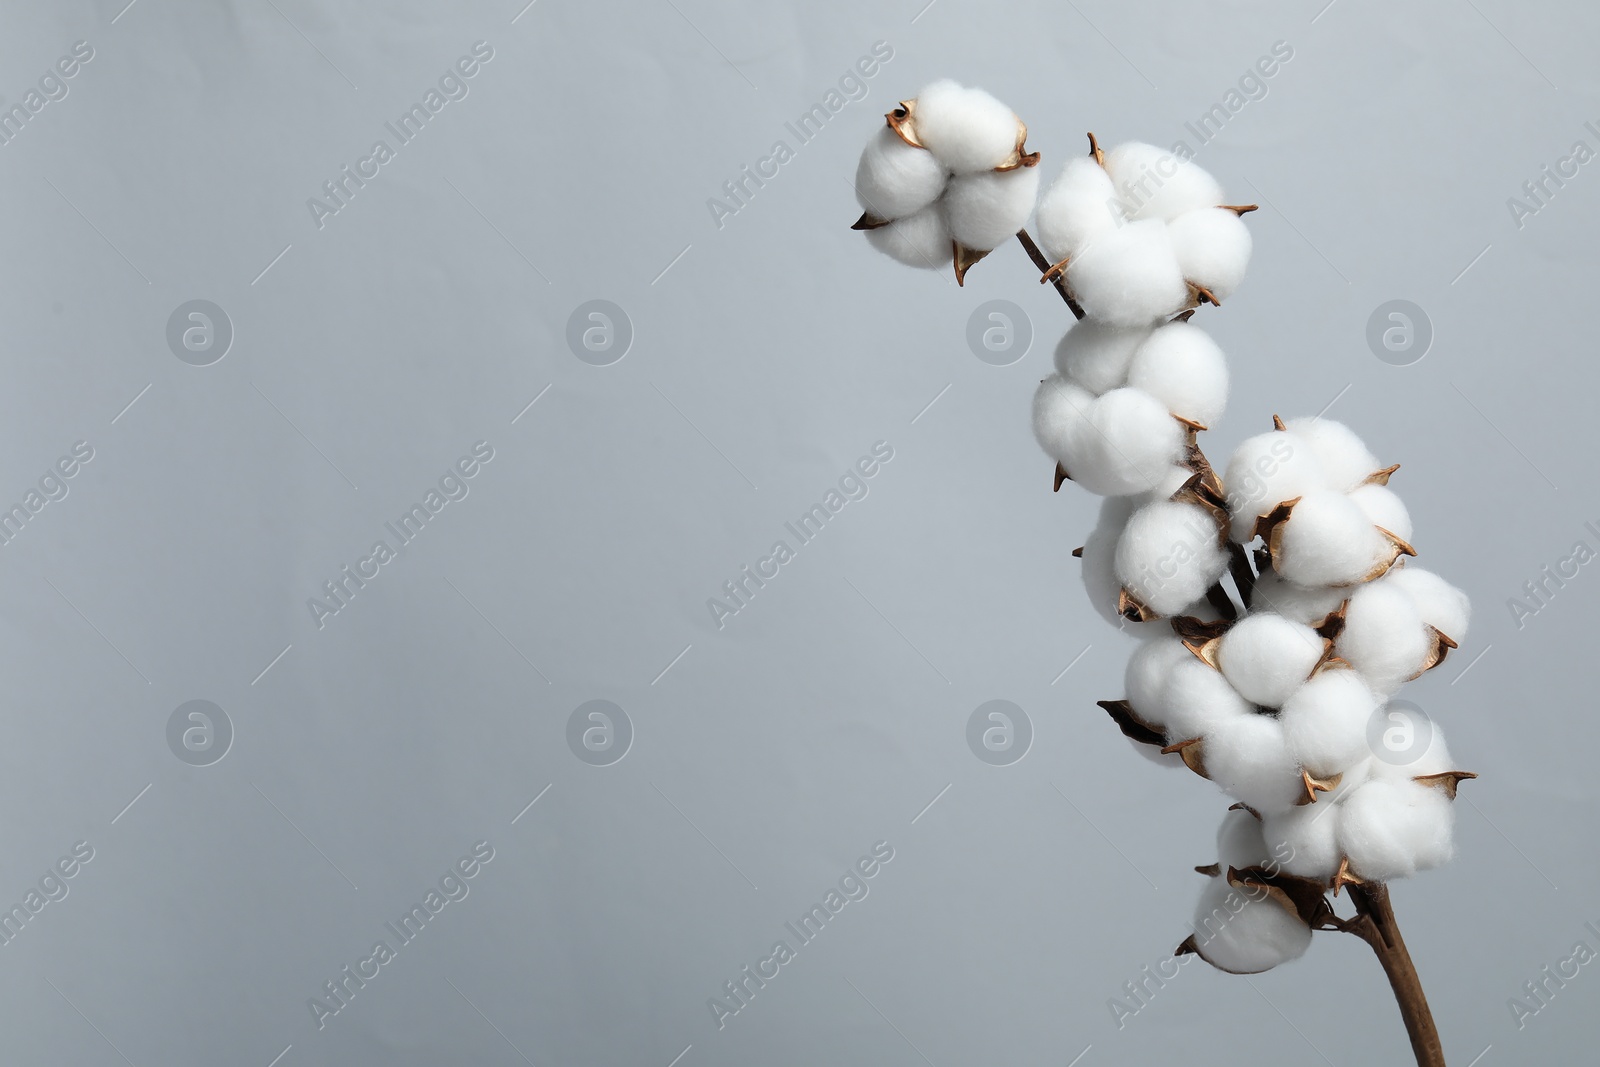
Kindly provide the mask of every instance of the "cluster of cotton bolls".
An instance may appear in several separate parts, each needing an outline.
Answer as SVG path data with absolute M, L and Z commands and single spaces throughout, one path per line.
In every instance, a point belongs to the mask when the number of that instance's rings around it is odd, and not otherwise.
M 1251 237 L 1240 216 L 1253 207 L 1225 205 L 1222 188 L 1210 174 L 1187 159 L 1148 144 L 1130 141 L 1102 154 L 1091 138 L 1092 155 L 1071 159 L 1037 205 L 1039 243 L 1088 316 L 1114 325 L 1137 326 L 1172 315 L 1203 300 L 1217 304 L 1232 294 L 1243 279 L 1252 249 Z
M 934 82 L 887 114 L 885 126 L 867 143 L 858 165 L 854 187 L 864 212 L 853 228 L 865 230 L 873 247 L 910 266 L 938 269 L 953 263 L 960 283 L 971 265 L 1018 233 L 1032 213 L 1039 184 L 1038 154 L 1025 151 L 1026 127 L 1011 109 L 982 89 L 964 87 L 948 79 Z

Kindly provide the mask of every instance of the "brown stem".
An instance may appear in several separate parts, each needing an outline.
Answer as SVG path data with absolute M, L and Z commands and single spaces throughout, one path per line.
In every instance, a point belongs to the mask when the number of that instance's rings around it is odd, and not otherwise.
M 1041 274 L 1049 271 L 1052 265 L 1025 229 L 1018 231 L 1017 238 Z M 1053 280 L 1054 286 L 1078 320 L 1085 318 L 1085 312 L 1075 299 L 1067 285 L 1064 278 L 1058 275 Z
M 1446 1067 L 1441 1042 L 1418 975 L 1400 932 L 1390 901 L 1386 886 L 1381 883 L 1350 884 L 1350 894 L 1357 911 L 1357 918 L 1350 924 L 1350 931 L 1362 937 L 1373 949 L 1389 980 L 1409 1036 L 1418 1067 Z

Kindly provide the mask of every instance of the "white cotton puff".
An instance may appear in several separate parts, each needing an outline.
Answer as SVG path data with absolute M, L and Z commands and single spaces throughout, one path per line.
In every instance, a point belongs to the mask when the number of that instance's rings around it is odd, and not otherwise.
M 1169 234 L 1180 269 L 1187 280 L 1208 290 L 1220 300 L 1225 300 L 1235 292 L 1244 279 L 1253 247 L 1252 237 L 1246 224 L 1234 211 L 1211 207 L 1186 213 L 1169 222 Z
M 1328 478 L 1311 448 L 1294 433 L 1273 431 L 1248 438 L 1237 447 L 1228 461 L 1223 478 L 1227 503 L 1233 518 L 1232 537 L 1243 545 L 1253 539 L 1256 520 L 1272 511 L 1278 504 L 1328 486 Z
M 1282 726 L 1276 718 L 1252 712 L 1223 720 L 1204 735 L 1203 762 L 1207 775 L 1229 795 L 1265 814 L 1284 810 L 1294 805 L 1305 792 L 1298 765 L 1289 749 Z
M 1252 610 L 1273 612 L 1295 621 L 1312 625 L 1318 624 L 1339 607 L 1350 595 L 1350 589 L 1335 587 L 1302 587 L 1289 582 L 1268 568 L 1255 579 L 1252 595 Z
M 1124 221 L 1111 180 L 1104 169 L 1090 157 L 1082 156 L 1070 159 L 1039 201 L 1036 212 L 1039 245 L 1053 263 L 1076 255 L 1087 242 L 1114 229 Z
M 1119 387 L 1094 400 L 1090 413 L 1090 429 L 1079 437 L 1072 462 L 1064 462 L 1073 479 L 1089 491 L 1102 495 L 1124 495 L 1147 492 L 1164 482 L 1175 463 L 1181 458 L 1184 446 L 1184 430 L 1159 401 L 1140 390 Z
M 1169 631 L 1141 643 L 1128 660 L 1124 677 L 1126 698 L 1138 715 L 1155 726 L 1163 727 L 1168 716 L 1165 691 L 1170 675 L 1178 665 L 1194 660 L 1193 655 L 1174 634 Z
M 1225 678 L 1244 698 L 1261 707 L 1277 709 L 1304 684 L 1325 651 L 1325 641 L 1309 626 L 1270 612 L 1257 612 L 1240 619 L 1221 638 L 1217 647 L 1218 666 Z
M 1269 858 L 1267 845 L 1263 837 L 1263 821 L 1248 811 L 1235 808 L 1225 813 L 1217 834 L 1217 862 L 1224 874 L 1230 866 L 1241 869 L 1265 864 Z
M 1157 500 L 1138 509 L 1129 521 L 1115 548 L 1114 570 L 1123 587 L 1139 601 L 1161 617 L 1184 614 L 1187 607 L 1201 599 L 1226 570 L 1229 556 L 1221 544 L 1211 515 L 1202 505 Z
M 1188 660 L 1174 661 L 1167 673 L 1166 684 L 1161 688 L 1160 702 L 1164 710 L 1163 726 L 1169 744 L 1207 736 L 1226 725 L 1247 718 L 1260 718 L 1243 698 L 1227 684 L 1220 674 L 1190 653 Z
M 1132 222 L 1094 238 L 1069 262 L 1066 280 L 1088 317 L 1123 326 L 1148 325 L 1178 312 L 1188 300 L 1188 291 L 1163 223 L 1155 220 Z
M 914 102 L 913 123 L 917 139 L 953 174 L 967 174 L 991 170 L 1005 163 L 1017 147 L 1018 121 L 1012 110 L 984 90 L 964 87 L 946 78 L 932 83 L 921 91 Z
M 1323 670 L 1293 694 L 1283 705 L 1280 718 L 1290 750 L 1302 767 L 1316 777 L 1324 778 L 1343 773 L 1370 756 L 1367 730 L 1380 701 L 1356 671 L 1347 669 Z
M 883 125 L 868 142 L 861 155 L 855 179 L 856 198 L 865 212 L 877 219 L 890 220 L 910 215 L 933 203 L 944 190 L 947 177 L 945 169 L 928 150 L 910 145 L 891 129 Z
M 1328 477 L 1331 487 L 1345 491 L 1353 489 L 1382 466 L 1357 435 L 1345 425 L 1336 421 L 1317 417 L 1300 417 L 1286 421 L 1287 429 L 1305 442 L 1316 455 Z
M 1363 879 L 1387 881 L 1442 865 L 1453 856 L 1453 804 L 1443 790 L 1411 781 L 1374 777 L 1350 794 L 1343 803 L 1338 834 L 1340 848 L 1349 859 L 1352 871 Z
M 1234 975 L 1259 973 L 1302 956 L 1311 943 L 1312 932 L 1309 926 L 1258 888 L 1234 888 L 1223 875 L 1207 880 L 1193 920 L 1193 941 L 1198 954 L 1214 967 Z
M 1097 396 L 1126 384 L 1128 367 L 1136 352 L 1152 332 L 1150 326 L 1120 327 L 1087 318 L 1078 322 L 1064 334 L 1055 351 L 1054 362 L 1058 372 Z
M 1127 383 L 1152 395 L 1163 402 L 1172 414 L 1209 426 L 1221 417 L 1226 407 L 1229 389 L 1228 367 L 1222 351 L 1202 329 L 1186 322 L 1173 322 L 1155 329 L 1134 354 L 1128 367 Z
M 967 248 L 980 251 L 993 250 L 1012 238 L 1024 227 L 1033 208 L 1039 182 L 1038 167 L 1022 167 L 1009 171 L 987 171 L 952 178 L 944 197 L 946 217 L 954 238 Z
M 1417 608 L 1422 621 L 1459 643 L 1467 636 L 1471 613 L 1470 601 L 1465 593 L 1431 571 L 1416 566 L 1403 566 L 1392 569 L 1383 580 L 1406 592 Z
M 1321 881 L 1331 878 L 1337 870 L 1341 857 L 1337 836 L 1342 806 L 1330 802 L 1324 793 L 1316 803 L 1300 806 L 1265 816 L 1261 825 L 1263 840 L 1283 871 L 1289 874 Z
M 953 257 L 952 238 L 940 205 L 936 202 L 908 216 L 894 220 L 886 225 L 865 231 L 869 242 L 873 247 L 906 265 L 928 269 L 941 269 L 950 266 Z
M 1122 585 L 1114 570 L 1116 547 L 1136 504 L 1135 497 L 1107 497 L 1102 500 L 1099 521 L 1084 543 L 1080 562 L 1083 581 L 1092 606 L 1112 626 L 1120 628 L 1139 625 L 1127 622 L 1117 611 Z
M 1083 388 L 1056 375 L 1043 380 L 1035 393 L 1033 401 L 1033 427 L 1036 439 L 1048 455 L 1064 464 L 1083 450 L 1082 439 L 1093 432 L 1088 420 L 1096 398 Z
M 1376 693 L 1387 696 L 1421 671 L 1434 648 L 1434 638 L 1426 629 L 1413 601 L 1403 589 L 1385 579 L 1363 585 L 1352 594 L 1345 615 L 1345 625 L 1335 640 L 1335 653 L 1358 670 Z
M 1443 730 L 1436 722 L 1428 722 L 1425 749 L 1423 740 L 1416 736 L 1415 713 L 1410 707 L 1395 707 L 1395 715 L 1387 724 L 1398 728 L 1403 724 L 1410 724 L 1406 734 L 1398 739 L 1398 747 L 1405 756 L 1412 756 L 1407 749 L 1418 748 L 1423 749 L 1407 762 L 1394 763 L 1383 759 L 1372 759 L 1372 777 L 1390 780 L 1410 780 L 1416 777 L 1440 774 L 1448 771 L 1465 769 L 1457 765 L 1446 742 Z M 1385 705 L 1386 712 L 1390 711 L 1390 705 Z
M 1408 510 L 1400 497 L 1386 486 L 1374 483 L 1361 485 L 1348 493 L 1348 497 L 1357 504 L 1372 523 L 1389 531 L 1401 539 L 1409 542 L 1413 535 L 1413 526 Z
M 1393 554 L 1393 548 L 1357 505 L 1341 492 L 1320 491 L 1306 494 L 1294 507 L 1289 516 L 1275 532 L 1276 546 L 1272 564 L 1280 575 L 1296 584 L 1315 587 L 1357 584 L 1364 581 Z
M 1105 166 L 1124 209 L 1131 218 L 1170 221 L 1195 209 L 1215 207 L 1224 201 L 1221 187 L 1208 172 L 1164 149 L 1140 142 L 1127 142 L 1111 149 L 1105 156 Z

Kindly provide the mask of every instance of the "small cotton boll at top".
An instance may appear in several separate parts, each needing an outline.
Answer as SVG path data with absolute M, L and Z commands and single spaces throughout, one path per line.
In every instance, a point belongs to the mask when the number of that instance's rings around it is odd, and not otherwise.
M 1156 146 L 1138 142 L 1127 142 L 1113 148 L 1105 154 L 1105 166 L 1121 202 L 1131 218 L 1171 221 L 1188 212 L 1204 208 L 1213 208 L 1223 202 L 1223 190 L 1213 177 L 1201 168 Z
M 1179 268 L 1164 223 L 1154 220 L 1132 222 L 1090 240 L 1067 267 L 1067 281 L 1088 317 L 1122 326 L 1145 326 L 1172 315 L 1184 308 L 1190 292 Z
M 1136 352 L 1152 332 L 1150 326 L 1132 327 L 1118 327 L 1087 318 L 1078 322 L 1064 334 L 1055 351 L 1054 362 L 1057 371 L 1097 396 L 1126 384 L 1129 365 Z
M 1091 240 L 1114 229 L 1124 221 L 1116 203 L 1116 194 L 1110 178 L 1104 169 L 1090 157 L 1074 157 L 1068 162 L 1040 200 L 1036 212 L 1039 244 L 1053 263 L 1074 256 Z
M 1230 867 L 1241 869 L 1265 864 L 1269 858 L 1268 846 L 1263 837 L 1263 822 L 1254 815 L 1244 809 L 1230 809 L 1225 814 L 1217 832 L 1217 862 L 1223 873 Z
M 1384 485 L 1376 484 L 1363 484 L 1348 493 L 1348 497 L 1357 504 L 1372 523 L 1389 531 L 1401 539 L 1409 542 L 1413 535 L 1413 526 L 1408 510 L 1398 495 Z
M 1433 572 L 1414 566 L 1403 566 L 1392 569 L 1385 577 L 1384 581 L 1402 590 L 1411 598 L 1424 622 L 1459 643 L 1467 636 L 1471 612 L 1470 602 L 1466 594 Z
M 1309 626 L 1270 612 L 1247 614 L 1222 636 L 1217 647 L 1217 663 L 1224 677 L 1246 699 L 1262 707 L 1273 709 L 1282 707 L 1292 694 L 1306 683 L 1311 671 L 1322 657 L 1326 646 L 1323 639 Z
M 1273 431 L 1249 437 L 1237 447 L 1228 461 L 1223 478 L 1229 509 L 1232 515 L 1232 538 L 1243 545 L 1253 540 L 1256 520 L 1272 511 L 1278 504 L 1328 486 L 1328 478 L 1316 456 L 1308 445 L 1291 432 Z
M 1227 569 L 1228 555 L 1219 542 L 1215 524 L 1206 508 L 1193 504 L 1159 500 L 1142 507 L 1131 517 L 1115 548 L 1114 570 L 1123 587 L 1138 601 L 1160 617 L 1182 614 L 1186 608 L 1202 598 Z
M 880 128 L 864 149 L 858 165 L 855 182 L 858 201 L 865 212 L 879 220 L 897 219 L 913 214 L 934 202 L 944 190 L 948 175 L 945 169 L 929 151 L 908 144 L 889 127 Z
M 1357 672 L 1349 669 L 1332 669 L 1321 672 L 1296 691 L 1284 704 L 1279 718 L 1291 752 L 1304 769 L 1320 779 L 1342 773 L 1369 756 L 1368 728 L 1379 701 Z
M 1211 207 L 1182 214 L 1169 223 L 1169 234 L 1178 264 L 1185 278 L 1209 291 L 1220 300 L 1225 300 L 1235 292 L 1244 279 L 1254 243 L 1247 226 L 1235 212 L 1227 209 Z
M 951 235 L 939 203 L 934 203 L 908 216 L 894 220 L 886 225 L 865 231 L 869 243 L 875 248 L 905 265 L 929 269 L 940 269 L 948 267 L 952 260 Z
M 1364 879 L 1387 882 L 1447 863 L 1454 853 L 1453 835 L 1454 813 L 1452 803 L 1444 790 L 1407 780 L 1374 777 L 1352 792 L 1343 803 L 1337 837 L 1341 850 L 1349 859 L 1352 872 Z
M 1194 930 L 1193 945 L 1202 959 L 1226 973 L 1241 974 L 1259 973 L 1302 956 L 1311 943 L 1312 931 L 1308 925 L 1272 899 L 1260 888 L 1230 886 L 1224 875 L 1209 880 L 1201 895 L 1193 921 Z
M 1342 857 L 1337 838 L 1341 810 L 1339 805 L 1330 803 L 1324 795 L 1317 803 L 1300 806 L 1265 816 L 1262 821 L 1261 830 L 1265 844 L 1279 860 L 1281 869 L 1289 874 L 1320 881 L 1331 878 L 1337 870 Z
M 1203 761 L 1207 776 L 1231 796 L 1265 815 L 1292 807 L 1305 794 L 1298 764 L 1289 750 L 1282 725 L 1276 718 L 1252 712 L 1243 716 L 1229 717 L 1204 734 Z
M 1321 491 L 1306 494 L 1293 508 L 1288 518 L 1274 533 L 1273 567 L 1283 577 L 1296 584 L 1313 587 L 1351 585 L 1365 581 L 1392 556 L 1392 547 L 1355 502 L 1339 492 Z
M 933 82 L 918 94 L 912 114 L 916 138 L 953 174 L 968 174 L 991 170 L 1007 162 L 1016 147 L 1018 131 L 1017 118 L 1012 110 L 984 90 L 964 87 L 947 79 Z
M 952 178 L 944 199 L 947 220 L 954 238 L 967 248 L 980 251 L 992 250 L 1014 237 L 1023 227 L 1032 211 L 1039 182 L 1038 167 L 1021 167 L 1014 170 L 998 172 L 989 171 Z
M 1226 360 L 1221 350 L 1203 330 L 1186 322 L 1173 322 L 1155 329 L 1134 354 L 1128 366 L 1127 384 L 1151 394 L 1163 403 L 1172 414 L 1209 426 L 1224 413 L 1229 389 L 1229 378 Z
M 1075 481 L 1094 492 L 1112 496 L 1146 492 L 1162 484 L 1184 452 L 1184 430 L 1160 402 L 1141 390 L 1120 387 L 1103 395 L 1094 404 L 1090 416 L 1093 430 L 1086 436 L 1093 449 L 1083 465 L 1083 474 L 1067 464 Z
M 1352 490 L 1380 468 L 1381 464 L 1355 433 L 1342 423 L 1318 417 L 1299 417 L 1286 422 L 1287 430 L 1306 444 L 1316 456 L 1332 487 L 1344 491 Z
M 1256 578 L 1251 599 L 1252 610 L 1274 612 L 1294 621 L 1312 625 L 1320 623 L 1349 597 L 1351 590 L 1335 587 L 1301 587 L 1290 582 L 1268 568 Z
M 1354 592 L 1345 613 L 1345 625 L 1335 640 L 1335 653 L 1359 671 L 1372 689 L 1381 695 L 1391 694 L 1422 670 L 1435 648 L 1433 636 L 1427 631 L 1414 603 L 1404 590 L 1386 579 L 1365 584 Z
M 1209 736 L 1214 731 L 1246 718 L 1268 720 L 1256 714 L 1248 702 L 1229 686 L 1219 673 L 1186 651 L 1188 659 L 1172 663 L 1160 696 L 1162 715 L 1161 722 L 1168 744 Z M 1209 769 L 1209 749 L 1205 761 Z

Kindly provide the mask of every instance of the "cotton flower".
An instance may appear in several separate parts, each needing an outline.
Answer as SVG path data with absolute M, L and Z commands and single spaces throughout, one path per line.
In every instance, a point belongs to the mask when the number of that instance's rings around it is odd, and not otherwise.
M 1127 593 L 1156 616 L 1173 616 L 1200 600 L 1226 570 L 1228 559 L 1211 512 L 1197 504 L 1170 500 L 1148 503 L 1133 514 L 1116 545 L 1113 571 Z
M 905 265 L 928 269 L 940 269 L 950 265 L 952 252 L 952 238 L 941 207 L 934 203 L 912 214 L 867 231 L 867 239 L 874 247 Z
M 1098 522 L 1085 541 L 1081 551 L 1082 577 L 1091 603 L 1106 621 L 1114 626 L 1122 626 L 1124 619 L 1119 610 L 1123 585 L 1114 568 L 1117 546 L 1138 503 L 1138 497 L 1105 497 L 1101 504 Z
M 1169 745 L 1192 740 L 1204 741 L 1217 731 L 1246 719 L 1270 721 L 1256 715 L 1251 705 L 1230 686 L 1220 674 L 1191 655 L 1188 660 L 1177 662 L 1169 670 L 1159 698 L 1159 715 L 1152 722 L 1163 729 Z
M 1052 262 L 1060 262 L 1078 254 L 1090 242 L 1116 229 L 1126 221 L 1110 177 L 1104 168 L 1091 157 L 1076 157 L 1069 160 L 1039 202 L 1036 214 L 1039 243 Z
M 1163 402 L 1173 415 L 1208 426 L 1221 417 L 1228 397 L 1229 379 L 1226 361 L 1221 350 L 1202 329 L 1187 322 L 1171 322 L 1154 330 L 1133 354 L 1127 370 L 1127 384 L 1150 394 Z
M 1032 212 L 1039 181 L 1037 167 L 1021 167 L 1005 171 L 986 171 L 958 176 L 952 179 L 945 193 L 945 209 L 951 232 L 955 240 L 970 250 L 986 252 L 1013 238 L 1024 225 Z
M 1324 656 L 1326 642 L 1311 627 L 1270 612 L 1248 614 L 1218 639 L 1215 655 L 1218 668 L 1233 687 L 1254 704 L 1273 709 L 1281 708 L 1295 691 L 1306 684 L 1312 670 Z
M 1338 840 L 1338 829 L 1342 812 L 1339 805 L 1323 801 L 1318 803 L 1299 806 L 1264 816 L 1261 822 L 1261 832 L 1265 846 L 1281 857 L 1280 866 L 1287 873 L 1324 882 L 1334 875 L 1343 856 Z
M 1230 867 L 1242 869 L 1265 864 L 1269 858 L 1269 846 L 1264 837 L 1262 820 L 1247 810 L 1240 808 L 1232 808 L 1226 812 L 1217 832 L 1217 863 L 1224 872 Z
M 1348 857 L 1351 871 L 1362 879 L 1386 881 L 1445 864 L 1453 855 L 1454 810 L 1450 798 L 1443 789 L 1414 781 L 1375 777 L 1353 792 L 1343 803 L 1338 836 L 1341 851 Z
M 1138 142 L 1125 142 L 1105 152 L 1104 165 L 1125 211 L 1133 219 L 1150 219 L 1170 222 L 1191 211 L 1217 207 L 1223 200 L 1222 188 L 1211 175 L 1196 165 L 1156 146 Z
M 1281 430 L 1251 436 L 1237 447 L 1228 461 L 1223 478 L 1229 507 L 1233 516 L 1232 538 L 1246 544 L 1254 537 L 1257 521 L 1274 510 L 1279 504 L 1331 486 L 1331 482 L 1322 464 L 1308 442 L 1296 434 Z
M 948 176 L 947 170 L 929 151 L 909 144 L 892 129 L 884 125 L 869 141 L 859 161 L 854 185 L 860 205 L 869 216 L 883 220 L 901 219 L 914 214 L 931 204 L 944 192 Z
M 1327 480 L 1328 487 L 1347 492 L 1364 482 L 1380 468 L 1379 462 L 1357 435 L 1342 423 L 1318 417 L 1304 417 L 1288 420 L 1286 430 L 1307 446 L 1314 455 Z
M 1370 755 L 1367 732 L 1370 721 L 1378 706 L 1378 699 L 1357 671 L 1349 669 L 1333 669 L 1320 672 L 1288 698 L 1282 708 L 1280 719 L 1290 751 L 1308 774 L 1320 779 L 1341 775 Z
M 1034 403 L 1034 430 L 1041 447 L 1064 467 L 1075 482 L 1100 495 L 1125 495 L 1147 492 L 1163 481 L 1182 454 L 1184 439 L 1182 428 L 1158 401 L 1143 392 L 1126 388 L 1116 389 L 1098 397 L 1057 375 L 1046 379 L 1036 391 Z
M 953 174 L 972 174 L 1005 166 L 1015 153 L 1025 131 L 1012 110 L 982 89 L 964 87 L 949 79 L 943 79 L 926 86 L 911 103 L 909 119 L 913 138 L 926 148 Z
M 1239 215 L 1229 208 L 1206 207 L 1180 215 L 1169 223 L 1168 231 L 1180 270 L 1188 281 L 1207 290 L 1221 301 L 1231 297 L 1242 282 L 1250 259 L 1253 243 L 1249 230 Z
M 1255 579 L 1252 600 L 1252 610 L 1269 611 L 1308 625 L 1316 625 L 1341 606 L 1351 593 L 1349 589 L 1337 587 L 1305 587 L 1293 584 L 1268 568 Z
M 1312 931 L 1305 921 L 1258 886 L 1231 886 L 1225 873 L 1212 877 L 1202 892 L 1193 921 L 1194 933 L 1179 950 L 1192 951 L 1216 968 L 1232 974 L 1257 974 L 1302 956 L 1311 943 Z
M 1231 796 L 1264 814 L 1284 810 L 1295 805 L 1305 792 L 1299 766 L 1289 748 L 1282 724 L 1274 717 L 1252 713 L 1243 716 L 1228 717 L 1203 735 L 1200 756 L 1205 774 Z
M 1412 521 L 1408 510 L 1398 494 L 1383 484 L 1368 483 L 1359 485 L 1347 494 L 1348 498 L 1357 504 L 1372 524 L 1391 533 L 1403 541 L 1409 542 L 1413 536 Z
M 1383 573 L 1404 550 L 1375 525 L 1356 503 L 1345 494 L 1326 490 L 1306 494 L 1293 504 L 1286 518 L 1272 529 L 1268 543 L 1274 569 L 1287 580 L 1303 586 L 1347 586 L 1366 582 Z
M 1128 370 L 1135 353 L 1153 332 L 1151 326 L 1119 327 L 1085 318 L 1076 323 L 1064 334 L 1054 353 L 1054 364 L 1058 373 L 1097 396 L 1127 384 Z
M 1403 590 L 1411 599 L 1424 623 L 1459 643 L 1467 637 L 1471 611 L 1467 595 L 1434 573 L 1419 567 L 1409 565 L 1392 569 L 1385 578 L 1385 582 Z
M 1103 233 L 1086 243 L 1078 255 L 1071 258 L 1066 271 L 1068 285 L 1089 316 L 1119 326 L 1145 326 L 1183 310 L 1189 299 L 1189 291 L 1177 262 L 1165 224 L 1158 220 L 1141 220 Z

